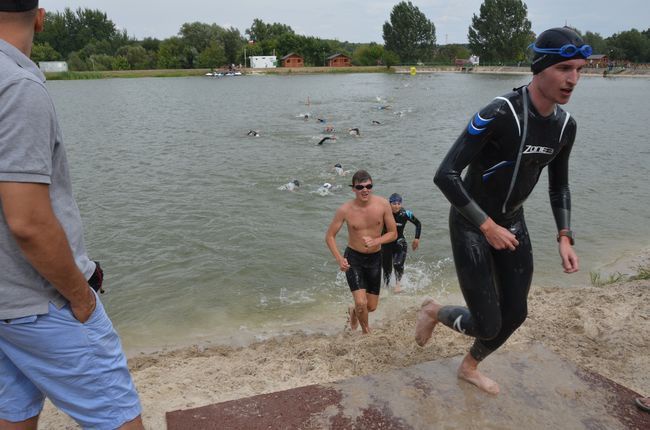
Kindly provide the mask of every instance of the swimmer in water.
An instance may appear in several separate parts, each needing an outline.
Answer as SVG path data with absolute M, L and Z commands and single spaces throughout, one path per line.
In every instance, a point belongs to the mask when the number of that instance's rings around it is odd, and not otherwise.
M 327 137 L 323 137 L 318 143 L 318 145 L 322 145 L 325 141 L 330 140 L 336 140 L 336 137 L 332 136 L 325 136 Z
M 372 125 L 381 125 L 381 122 L 380 122 L 376 120 L 372 120 Z
M 335 131 L 335 130 L 334 126 L 330 125 L 327 125 L 324 130 L 325 133 L 331 133 Z
M 347 172 L 343 169 L 341 164 L 340 163 L 337 163 L 334 165 L 334 169 L 337 175 L 340 176 L 345 176 L 345 175 Z
M 328 195 L 330 194 L 333 187 L 331 183 L 326 182 L 320 186 L 316 191 L 316 193 L 320 194 L 322 196 Z
M 359 128 L 350 128 L 348 131 L 350 135 L 357 136 L 355 137 L 360 137 L 360 132 Z
M 296 191 L 300 186 L 300 182 L 296 179 L 294 179 L 288 183 L 283 185 L 278 188 L 279 190 Z
M 534 56 L 531 66 L 533 75 L 530 83 L 494 99 L 472 117 L 439 166 L 433 180 L 451 204 L 449 227 L 454 261 L 461 291 L 467 306 L 443 306 L 432 299 L 423 302 L 417 317 L 415 336 L 416 343 L 422 347 L 430 339 L 435 326 L 440 323 L 475 340 L 458 369 L 457 376 L 490 394 L 499 393 L 499 385 L 478 370 L 478 365 L 505 342 L 528 317 L 527 300 L 533 274 L 533 256 L 531 242 L 524 218 L 523 204 L 533 190 L 543 170 L 547 166 L 550 203 L 557 229 L 558 249 L 564 273 L 576 273 L 579 267 L 571 225 L 571 198 L 569 186 L 569 159 L 576 134 L 576 121 L 561 106 L 569 101 L 592 50 L 576 32 L 567 27 L 549 29 L 541 33 L 531 46 Z
M 246 134 L 249 136 L 255 137 L 259 137 L 260 135 L 259 131 L 255 130 L 248 130 L 250 131 Z

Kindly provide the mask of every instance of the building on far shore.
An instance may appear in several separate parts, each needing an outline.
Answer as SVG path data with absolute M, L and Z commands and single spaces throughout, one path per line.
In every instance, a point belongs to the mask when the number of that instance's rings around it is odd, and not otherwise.
M 327 63 L 328 67 L 351 67 L 351 58 L 345 54 L 337 53 L 327 57 Z
M 303 57 L 298 54 L 292 52 L 280 58 L 282 66 L 283 67 L 304 67 L 304 61 Z
M 43 73 L 54 72 L 68 72 L 68 66 L 67 62 L 63 61 L 42 61 L 38 63 L 40 69 Z
M 601 54 L 593 54 L 587 58 L 587 67 L 601 68 L 605 68 L 608 67 L 609 61 L 609 59 L 607 55 Z
M 277 58 L 274 54 L 273 56 L 252 56 L 248 57 L 250 62 L 250 68 L 277 68 Z

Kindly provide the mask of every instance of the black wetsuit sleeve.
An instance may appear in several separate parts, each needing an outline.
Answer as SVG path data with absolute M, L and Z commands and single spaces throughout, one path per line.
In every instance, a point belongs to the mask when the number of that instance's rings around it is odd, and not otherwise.
M 565 229 L 570 229 L 571 201 L 568 170 L 569 168 L 569 159 L 576 133 L 576 124 L 574 120 L 570 118 L 564 138 L 567 142 L 562 148 L 558 154 L 548 166 L 549 190 L 550 203 L 558 231 Z
M 407 218 L 410 222 L 414 224 L 416 229 L 415 234 L 415 239 L 420 239 L 421 231 L 421 223 L 414 215 L 411 211 L 407 211 L 406 214 L 407 214 Z
M 453 206 L 468 220 L 478 227 L 486 221 L 488 216 L 478 204 L 471 197 L 464 186 L 461 176 L 462 171 L 478 156 L 497 129 L 496 125 L 501 118 L 500 112 L 504 102 L 496 99 L 484 108 L 471 119 L 466 128 L 461 134 L 446 155 L 439 167 L 434 177 L 434 182 Z

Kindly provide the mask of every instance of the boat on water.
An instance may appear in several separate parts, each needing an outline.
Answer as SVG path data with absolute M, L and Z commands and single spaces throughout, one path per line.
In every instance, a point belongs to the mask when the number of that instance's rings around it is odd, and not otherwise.
M 238 71 L 215 71 L 213 72 L 207 72 L 204 76 L 211 77 L 217 77 L 236 76 L 242 76 L 242 72 Z

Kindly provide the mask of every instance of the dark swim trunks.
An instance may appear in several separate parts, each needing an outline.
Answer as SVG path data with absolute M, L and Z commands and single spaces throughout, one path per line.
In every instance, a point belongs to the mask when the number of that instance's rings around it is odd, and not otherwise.
M 348 247 L 345 250 L 344 256 L 350 265 L 350 269 L 346 273 L 346 277 L 351 291 L 355 291 L 363 288 L 369 294 L 379 295 L 381 284 L 381 252 L 369 254 L 360 253 Z

